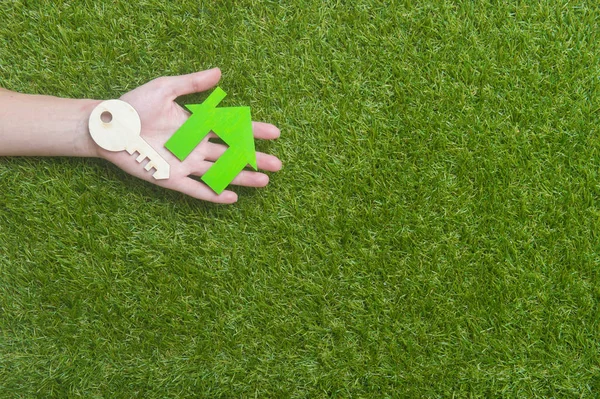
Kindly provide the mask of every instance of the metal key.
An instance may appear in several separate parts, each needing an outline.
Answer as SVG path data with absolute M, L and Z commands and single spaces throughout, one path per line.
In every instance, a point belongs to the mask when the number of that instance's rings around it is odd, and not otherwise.
M 170 166 L 166 160 L 160 155 L 140 136 L 141 132 L 141 121 L 137 112 L 130 104 L 120 100 L 110 100 L 100 103 L 92 112 L 89 119 L 89 127 L 90 133 L 94 141 L 102 148 L 109 151 L 126 151 L 132 155 L 138 151 L 137 163 L 141 163 L 144 159 L 148 158 L 148 162 L 145 167 L 145 171 L 149 171 L 153 168 L 156 170 L 153 176 L 156 180 L 169 178 L 170 172 Z

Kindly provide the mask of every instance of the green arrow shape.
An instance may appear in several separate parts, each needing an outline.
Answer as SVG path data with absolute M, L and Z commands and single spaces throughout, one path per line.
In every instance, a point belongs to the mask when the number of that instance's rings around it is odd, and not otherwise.
M 202 180 L 218 194 L 222 192 L 244 168 L 249 163 L 256 171 L 257 167 L 251 116 L 249 107 L 240 107 L 220 108 L 216 107 L 227 94 L 218 86 L 202 104 L 191 104 L 185 106 L 193 113 L 188 119 L 173 135 L 164 146 L 178 158 L 183 161 L 206 136 L 212 131 L 224 141 L 229 147 L 211 168 L 203 175 Z
M 232 148 L 230 147 L 201 178 L 202 180 L 218 194 L 220 194 L 234 179 L 247 164 L 245 155 L 236 148 Z

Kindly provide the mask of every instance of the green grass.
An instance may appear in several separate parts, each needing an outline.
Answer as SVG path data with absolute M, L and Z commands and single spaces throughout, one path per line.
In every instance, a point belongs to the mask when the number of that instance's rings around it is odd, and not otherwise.
M 266 189 L 237 189 L 241 202 L 232 206 L 208 205 L 144 183 L 99 160 L 0 158 L 0 397 L 172 398 L 185 397 L 598 397 L 600 390 L 600 5 L 595 1 L 355 1 L 239 2 L 157 1 L 8 1 L 0 2 L 0 86 L 24 92 L 104 99 L 115 97 L 155 77 L 221 66 L 227 105 L 251 105 L 255 119 L 277 123 L 283 135 L 276 143 L 257 143 L 258 149 L 276 154 L 285 164 Z

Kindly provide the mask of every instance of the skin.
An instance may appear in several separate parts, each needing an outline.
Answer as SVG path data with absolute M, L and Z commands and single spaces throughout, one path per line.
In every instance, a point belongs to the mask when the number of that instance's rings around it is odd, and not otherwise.
M 236 193 L 226 190 L 217 196 L 208 186 L 190 176 L 202 176 L 227 148 L 223 145 L 209 142 L 215 135 L 208 135 L 184 161 L 180 161 L 165 148 L 164 144 L 189 117 L 189 113 L 175 102 L 176 97 L 205 91 L 217 85 L 222 74 L 217 68 L 187 75 L 164 77 L 153 80 L 123 95 L 120 99 L 127 102 L 135 108 L 140 117 L 142 125 L 141 135 L 171 166 L 171 177 L 165 180 L 155 180 L 150 172 L 146 172 L 143 168 L 145 161 L 140 164 L 135 161 L 136 155 L 129 155 L 126 151 L 116 152 L 106 151 L 95 144 L 89 133 L 88 122 L 91 111 L 102 101 L 94 100 L 67 99 L 48 96 L 22 94 L 0 88 L 0 156 L 61 156 L 96 157 L 108 160 L 126 172 L 154 184 L 186 194 L 195 198 L 217 203 L 235 203 L 238 198 Z M 231 184 L 252 187 L 265 187 L 269 181 L 268 176 L 262 172 L 242 171 Z M 254 138 L 270 140 L 278 138 L 280 134 L 279 128 L 267 123 L 253 122 Z M 277 157 L 259 152 L 257 156 L 258 168 L 264 171 L 275 172 L 281 169 L 282 163 Z

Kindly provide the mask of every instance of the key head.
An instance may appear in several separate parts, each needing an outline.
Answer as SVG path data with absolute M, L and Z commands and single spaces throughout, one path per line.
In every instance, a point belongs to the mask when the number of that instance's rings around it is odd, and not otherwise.
M 120 100 L 108 100 L 99 104 L 92 112 L 89 119 L 89 127 L 90 133 L 94 141 L 101 147 L 109 151 L 124 151 L 132 141 L 139 139 L 141 131 L 141 121 L 137 112 L 130 104 Z

